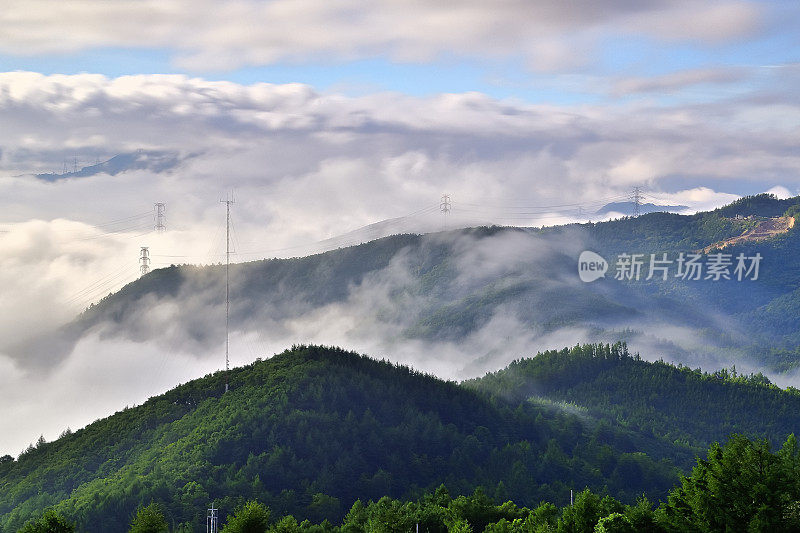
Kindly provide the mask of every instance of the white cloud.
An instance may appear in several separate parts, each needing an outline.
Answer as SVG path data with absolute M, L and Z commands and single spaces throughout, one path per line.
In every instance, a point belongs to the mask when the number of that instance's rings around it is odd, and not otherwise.
M 643 34 L 655 35 L 667 40 L 677 41 L 686 40 L 705 42 L 723 42 L 750 35 L 759 30 L 762 23 L 762 15 L 760 7 L 756 3 L 743 1 L 720 2 L 677 2 L 630 16 L 629 22 L 634 32 L 638 27 Z
M 775 186 L 765 191 L 770 194 L 774 194 L 777 198 L 782 199 L 786 199 L 797 195 L 791 191 L 783 186 Z
M 622 79 L 614 84 L 613 93 L 617 95 L 625 95 L 639 93 L 673 93 L 687 87 L 705 84 L 728 84 L 741 81 L 746 78 L 748 74 L 746 70 L 741 68 L 718 68 L 714 69 L 696 69 L 679 71 L 660 76 L 639 78 Z
M 758 3 L 733 0 L 689 1 L 652 0 L 633 2 L 586 0 L 563 2 L 556 0 L 500 0 L 489 3 L 476 0 L 433 2 L 418 0 L 382 0 L 364 3 L 354 0 L 237 0 L 225 2 L 210 0 L 118 0 L 111 2 L 80 0 L 67 3 L 51 0 L 9 0 L 0 13 L 0 51 L 18 55 L 59 54 L 106 47 L 167 48 L 180 66 L 200 71 L 233 69 L 242 66 L 284 62 L 345 61 L 383 56 L 396 61 L 429 61 L 445 55 L 491 57 L 523 57 L 530 66 L 545 70 L 562 70 L 588 61 L 603 34 L 644 35 L 672 41 L 688 40 L 714 43 L 750 35 L 758 26 L 762 11 Z

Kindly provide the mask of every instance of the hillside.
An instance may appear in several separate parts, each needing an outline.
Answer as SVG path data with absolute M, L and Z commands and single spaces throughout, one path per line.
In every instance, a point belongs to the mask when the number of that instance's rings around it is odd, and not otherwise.
M 750 242 L 758 242 L 774 238 L 788 232 L 795 225 L 795 218 L 791 216 L 783 216 L 781 217 L 763 218 L 754 220 L 754 227 L 737 236 L 709 245 L 701 251 L 706 254 L 720 250 L 728 246 Z
M 549 407 L 506 401 L 402 367 L 332 348 L 296 347 L 270 359 L 230 371 L 231 392 L 224 394 L 224 376 L 219 373 L 191 382 L 49 443 L 40 443 L 14 461 L 0 460 L 0 531 L 13 531 L 51 505 L 84 531 L 124 532 L 137 506 L 154 501 L 162 505 L 177 524 L 186 522 L 200 528 L 210 502 L 226 513 L 251 497 L 266 503 L 278 515 L 291 513 L 300 518 L 340 520 L 355 500 L 416 496 L 445 482 L 452 494 L 471 493 L 476 486 L 526 505 L 534 505 L 543 499 L 564 504 L 571 488 L 603 490 L 629 503 L 644 491 L 657 500 L 677 481 L 677 472 L 665 457 L 676 455 L 674 447 L 656 439 Z
M 270 359 L 230 371 L 230 392 L 224 393 L 224 375 L 219 372 L 191 382 L 48 443 L 40 442 L 16 459 L 0 457 L 0 531 L 14 531 L 50 506 L 84 531 L 125 532 L 138 506 L 155 501 L 182 531 L 200 531 L 209 503 L 222 509 L 222 519 L 248 499 L 267 504 L 276 516 L 291 514 L 301 520 L 341 522 L 353 502 L 394 498 L 419 498 L 445 483 L 451 495 L 472 494 L 478 486 L 499 503 L 508 499 L 533 509 L 543 500 L 566 506 L 570 489 L 588 488 L 632 504 L 643 492 L 656 502 L 678 483 L 678 468 L 685 474 L 712 441 L 724 442 L 732 431 L 781 444 L 800 424 L 800 392 L 779 390 L 762 376 L 741 376 L 732 371 L 708 374 L 659 362 L 649 363 L 629 353 L 625 345 L 584 345 L 516 361 L 507 368 L 458 385 L 404 367 L 334 348 L 299 345 Z
M 754 438 L 765 438 L 778 446 L 791 434 L 800 432 L 800 391 L 793 388 L 783 390 L 770 383 L 762 374 L 740 375 L 733 369 L 708 373 L 659 361 L 650 363 L 624 349 L 615 350 L 610 347 L 585 345 L 563 350 L 540 353 L 534 357 L 517 360 L 504 369 L 465 383 L 472 388 L 518 401 L 528 400 L 536 403 L 565 402 L 593 417 L 622 425 L 638 432 L 655 435 L 668 441 L 693 447 L 699 451 L 716 442 L 724 442 L 732 432 Z
M 715 211 L 688 216 L 658 213 L 600 223 L 541 228 L 478 228 L 423 235 L 398 235 L 307 257 L 256 261 L 231 265 L 231 324 L 234 334 L 264 336 L 276 348 L 297 342 L 334 344 L 364 351 L 391 353 L 396 360 L 453 377 L 473 377 L 501 368 L 518 356 L 578 342 L 627 342 L 633 349 L 687 365 L 713 369 L 737 363 L 760 367 L 777 374 L 800 365 L 800 292 L 800 259 L 795 252 L 800 243 L 797 225 L 767 240 L 735 240 L 753 229 L 754 222 L 743 217 L 796 216 L 800 198 L 780 200 L 764 195 L 745 199 Z M 92 334 L 155 343 L 161 351 L 180 349 L 202 353 L 224 338 L 224 267 L 182 265 L 156 270 L 94 305 L 75 321 L 50 337 L 17 348 L 30 364 L 49 365 L 68 354 L 77 341 Z M 762 257 L 757 279 L 737 280 L 731 264 L 728 279 L 682 279 L 676 276 L 679 253 L 691 253 L 725 241 L 732 243 L 723 249 L 733 263 L 737 254 Z M 590 283 L 581 282 L 577 274 L 578 257 L 583 250 L 598 252 L 610 263 L 606 277 Z M 644 254 L 639 280 L 615 279 L 615 259 L 622 254 Z M 667 253 L 671 267 L 666 281 L 657 276 L 648 280 L 650 254 Z M 425 354 L 438 352 L 437 361 Z

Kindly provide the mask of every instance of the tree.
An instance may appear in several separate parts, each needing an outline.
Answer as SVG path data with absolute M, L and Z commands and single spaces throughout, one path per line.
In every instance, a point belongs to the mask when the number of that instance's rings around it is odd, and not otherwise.
M 269 509 L 263 504 L 252 499 L 235 511 L 233 515 L 228 520 L 221 533 L 264 533 L 268 530 L 271 513 Z
M 642 533 L 659 533 L 665 531 L 656 521 L 656 516 L 651 503 L 645 496 L 641 496 L 636 502 L 635 506 L 626 506 L 625 515 L 633 527 L 633 530 Z
M 137 511 L 132 521 L 129 533 L 164 533 L 169 531 L 168 524 L 159 505 L 154 502 L 145 507 L 140 507 Z
M 560 512 L 559 508 L 550 502 L 543 502 L 537 507 L 530 511 L 528 518 L 526 520 L 530 525 L 532 530 L 550 528 L 555 529 Z
M 623 513 L 613 513 L 600 519 L 595 527 L 594 532 L 597 533 L 635 533 L 635 530 L 630 521 Z
M 67 521 L 65 518 L 53 510 L 48 510 L 37 520 L 26 523 L 19 531 L 19 533 L 73 533 L 75 530 L 75 526 Z
M 595 531 L 595 527 L 600 519 L 613 513 L 623 512 L 624 508 L 618 501 L 608 496 L 601 498 L 587 489 L 578 494 L 573 505 L 565 508 L 558 522 L 557 531 L 565 533 L 569 532 L 590 533 Z
M 302 533 L 303 530 L 296 520 L 293 516 L 290 515 L 283 518 L 270 528 L 270 533 Z
M 727 531 L 792 531 L 800 529 L 800 520 L 793 510 L 800 499 L 800 447 L 794 435 L 790 436 L 777 454 L 770 453 L 770 444 L 765 440 L 752 441 L 741 435 L 733 435 L 723 447 L 715 443 L 710 449 L 706 460 L 699 460 L 690 477 L 682 478 L 682 484 L 671 491 L 667 502 L 659 510 L 660 521 L 670 530 Z
M 370 505 L 367 510 L 367 520 L 365 530 L 376 533 L 391 533 L 408 531 L 413 528 L 413 519 L 409 514 L 400 501 L 385 496 L 377 502 Z

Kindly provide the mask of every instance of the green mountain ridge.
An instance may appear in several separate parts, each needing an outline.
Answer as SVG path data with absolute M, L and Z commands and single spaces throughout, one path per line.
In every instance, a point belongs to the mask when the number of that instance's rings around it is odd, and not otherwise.
M 466 382 L 465 386 L 516 401 L 534 401 L 561 402 L 575 407 L 590 416 L 626 427 L 640 433 L 651 434 L 680 446 L 690 446 L 698 453 L 715 442 L 724 442 L 732 432 L 756 439 L 766 438 L 776 447 L 791 434 L 800 432 L 800 390 L 790 387 L 785 390 L 776 386 L 760 373 L 747 375 L 738 373 L 735 368 L 708 373 L 680 365 L 676 366 L 662 361 L 648 362 L 623 350 L 613 354 L 596 346 L 586 345 L 562 350 L 539 353 L 534 357 L 514 361 L 506 368 Z
M 218 373 L 190 382 L 49 443 L 40 442 L 13 461 L 0 461 L 0 531 L 12 531 L 50 506 L 78 524 L 81 531 L 124 531 L 138 505 L 154 500 L 168 509 L 175 522 L 202 525 L 210 502 L 229 512 L 250 497 L 267 503 L 274 512 L 319 520 L 339 521 L 355 500 L 413 496 L 444 483 L 455 493 L 472 493 L 477 485 L 522 502 L 564 501 L 572 487 L 607 490 L 624 501 L 632 501 L 643 491 L 660 498 L 677 481 L 677 468 L 667 459 L 675 450 L 659 440 L 605 424 L 595 424 L 568 413 L 527 403 L 511 403 L 404 367 L 333 348 L 296 347 L 272 358 L 230 371 L 230 392 L 224 393 L 224 374 Z
M 159 503 L 175 523 L 196 531 L 202 530 L 206 510 L 212 502 L 226 513 L 252 498 L 266 503 L 275 514 L 338 523 L 355 500 L 417 497 L 444 482 L 452 494 L 471 494 L 478 485 L 501 501 L 508 499 L 533 508 L 543 499 L 565 506 L 570 489 L 591 488 L 631 504 L 643 492 L 658 501 L 678 480 L 678 466 L 686 473 L 702 443 L 728 428 L 714 407 L 730 400 L 729 411 L 742 417 L 740 431 L 779 440 L 797 425 L 797 415 L 781 422 L 781 416 L 797 412 L 798 392 L 778 389 L 760 376 L 708 375 L 660 363 L 648 363 L 629 353 L 624 345 L 587 345 L 515 362 L 507 369 L 461 385 L 394 364 L 334 348 L 304 345 L 229 372 L 230 392 L 224 393 L 225 374 L 219 372 L 183 385 L 49 443 L 41 442 L 15 460 L 0 459 L 0 531 L 13 531 L 51 506 L 78 525 L 80 531 L 125 531 L 137 507 L 153 501 Z M 688 399 L 680 410 L 668 395 L 659 402 L 659 395 L 683 377 L 685 387 L 673 393 Z M 621 387 L 608 386 L 615 381 L 637 385 L 626 395 Z M 699 402 L 719 397 L 707 410 L 698 409 Z M 662 422 L 671 424 L 674 431 L 661 435 Z M 537 389 L 537 401 L 529 401 L 531 388 Z

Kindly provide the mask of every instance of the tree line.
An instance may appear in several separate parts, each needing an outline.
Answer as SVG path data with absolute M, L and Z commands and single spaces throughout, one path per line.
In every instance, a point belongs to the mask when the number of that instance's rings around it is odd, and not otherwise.
M 444 485 L 414 501 L 384 497 L 366 502 L 357 499 L 339 525 L 334 525 L 326 519 L 317 524 L 288 515 L 273 519 L 271 510 L 263 503 L 255 500 L 247 501 L 230 514 L 220 531 L 226 533 L 402 533 L 413 531 L 428 533 L 460 532 L 513 533 L 610 533 L 710 531 L 800 531 L 800 445 L 792 434 L 775 453 L 767 440 L 751 440 L 740 435 L 733 435 L 724 445 L 712 444 L 705 459 L 699 459 L 691 474 L 669 492 L 668 498 L 656 507 L 644 496 L 627 505 L 608 495 L 601 495 L 587 488 L 577 494 L 572 504 L 560 507 L 545 501 L 532 508 L 520 507 L 511 501 L 500 502 L 490 497 L 480 487 L 470 495 L 452 496 Z M 160 533 L 202 531 L 203 524 L 184 524 L 172 528 L 162 505 L 154 501 L 138 508 L 130 523 L 129 533 Z M 20 528 L 19 533 L 73 533 L 76 526 L 52 509 Z

